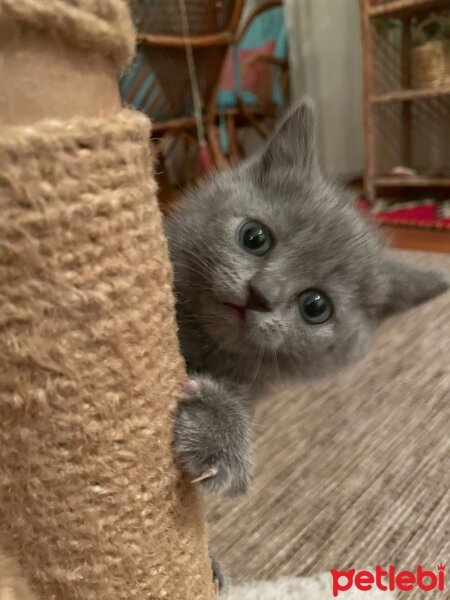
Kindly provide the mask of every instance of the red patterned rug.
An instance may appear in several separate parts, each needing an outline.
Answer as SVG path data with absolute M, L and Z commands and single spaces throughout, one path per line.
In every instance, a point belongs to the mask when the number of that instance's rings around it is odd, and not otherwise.
M 437 201 L 433 199 L 425 199 L 413 201 L 400 201 L 392 199 L 378 199 L 372 204 L 362 197 L 357 203 L 358 208 L 363 211 L 369 211 L 375 220 L 384 224 L 425 228 L 440 229 L 450 229 L 450 200 Z

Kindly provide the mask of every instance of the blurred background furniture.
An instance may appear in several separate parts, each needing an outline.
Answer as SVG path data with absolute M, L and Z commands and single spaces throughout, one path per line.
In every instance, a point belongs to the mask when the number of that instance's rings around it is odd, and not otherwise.
M 234 38 L 240 19 L 244 0 L 132 0 L 130 4 L 135 25 L 138 31 L 138 51 L 133 67 L 121 80 L 121 92 L 123 100 L 149 115 L 153 122 L 153 134 L 160 138 L 155 148 L 160 151 L 166 134 L 172 134 L 172 144 L 182 138 L 186 148 L 193 143 L 198 143 L 198 125 L 196 121 L 194 99 L 197 85 L 201 103 L 201 119 L 209 156 L 213 165 L 220 166 L 225 164 L 225 157 L 221 151 L 215 121 L 215 99 L 224 61 L 230 44 Z M 189 52 L 193 52 L 193 73 L 189 60 Z
M 363 89 L 365 148 L 364 186 L 367 198 L 372 201 L 381 196 L 400 196 L 411 201 L 431 193 L 437 199 L 448 199 L 450 188 L 450 17 L 448 0 L 394 0 L 386 1 L 360 0 L 363 55 Z
M 273 126 L 274 121 L 287 106 L 289 95 L 289 68 L 287 54 L 287 40 L 283 6 L 282 0 L 267 0 L 257 3 L 248 13 L 244 14 L 233 43 L 228 51 L 217 96 L 217 112 L 220 129 L 222 150 L 232 162 L 245 157 L 246 150 L 238 135 L 239 130 L 248 126 L 264 140 Z
M 380 223 L 398 228 L 394 233 L 400 246 L 408 245 L 400 228 L 450 229 L 450 91 L 450 29 L 449 0 L 358 0 L 360 4 L 343 0 L 215 0 L 129 0 L 139 33 L 139 48 L 132 67 L 121 80 L 122 101 L 148 114 L 154 123 L 152 145 L 158 158 L 157 172 L 162 210 L 168 210 L 182 189 L 212 168 L 225 168 L 255 151 L 272 129 L 276 118 L 290 102 L 296 102 L 304 93 L 313 97 L 320 115 L 317 134 L 321 166 L 327 177 L 351 184 L 361 200 L 359 205 Z M 435 247 L 437 236 L 428 231 L 426 241 L 414 241 L 415 248 Z M 441 244 L 449 248 L 449 235 Z
M 121 90 L 123 101 L 148 114 L 153 122 L 154 144 L 166 171 L 169 163 L 176 164 L 177 156 L 183 173 L 174 179 L 183 184 L 213 167 L 225 167 L 245 154 L 244 146 L 240 143 L 239 129 L 250 125 L 261 137 L 267 136 L 266 119 L 273 119 L 285 105 L 289 83 L 288 76 L 287 45 L 281 0 L 254 1 L 233 0 L 133 0 L 130 4 L 139 36 L 138 52 L 132 68 L 122 77 Z M 200 104 L 196 117 L 195 97 L 198 92 Z M 188 52 L 192 53 L 193 64 L 189 64 Z M 183 23 L 183 10 L 186 18 Z

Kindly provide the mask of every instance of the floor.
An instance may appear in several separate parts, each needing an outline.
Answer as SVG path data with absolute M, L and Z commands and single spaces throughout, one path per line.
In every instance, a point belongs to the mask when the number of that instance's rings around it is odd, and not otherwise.
M 431 252 L 450 253 L 450 230 L 442 231 L 426 230 L 398 227 L 384 227 L 390 237 L 392 247 L 397 248 L 416 250 L 421 250 Z
M 450 292 L 384 323 L 370 352 L 355 365 L 326 379 L 274 390 L 259 402 L 255 419 L 257 432 L 256 453 L 257 473 L 250 496 L 240 499 L 206 498 L 213 551 L 236 582 L 258 579 L 273 579 L 283 576 L 315 575 L 331 569 L 365 568 L 379 564 L 414 570 L 419 563 L 433 570 L 450 556 L 450 368 L 448 356 L 450 340 Z M 397 252 L 398 257 L 413 264 L 450 271 L 450 255 L 410 252 Z M 407 593 L 407 600 L 422 600 L 423 591 Z

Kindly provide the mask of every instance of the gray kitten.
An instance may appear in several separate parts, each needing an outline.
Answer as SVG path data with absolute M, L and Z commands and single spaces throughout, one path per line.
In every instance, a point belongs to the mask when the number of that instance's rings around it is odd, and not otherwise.
M 233 169 L 219 173 L 188 194 L 167 220 L 166 226 L 174 269 L 180 344 L 193 381 L 188 385 L 177 416 L 173 450 L 182 466 L 209 490 L 237 494 L 247 491 L 252 471 L 249 411 L 253 397 L 261 386 L 280 377 L 299 378 L 321 375 L 360 356 L 377 326 L 385 317 L 428 300 L 448 288 L 448 281 L 441 275 L 394 262 L 389 258 L 371 225 L 358 214 L 342 190 L 326 182 L 319 171 L 315 142 L 315 110 L 309 101 L 305 101 L 286 117 L 261 154 Z

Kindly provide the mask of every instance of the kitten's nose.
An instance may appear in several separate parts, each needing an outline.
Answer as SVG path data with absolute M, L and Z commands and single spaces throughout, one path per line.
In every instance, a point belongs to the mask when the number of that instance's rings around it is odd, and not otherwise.
M 253 310 L 261 312 L 268 312 L 271 310 L 268 302 L 261 293 L 256 288 L 249 284 L 249 290 L 248 294 L 247 301 L 245 308 L 249 310 Z

